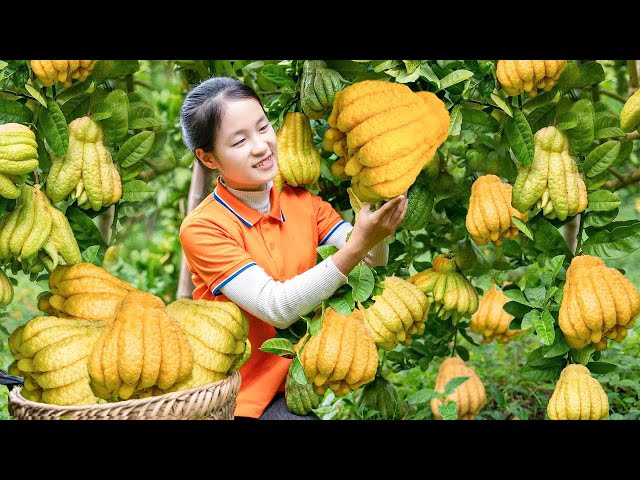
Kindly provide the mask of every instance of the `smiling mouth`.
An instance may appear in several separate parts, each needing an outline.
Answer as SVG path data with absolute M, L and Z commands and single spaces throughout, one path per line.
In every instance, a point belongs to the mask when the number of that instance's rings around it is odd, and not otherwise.
M 263 166 L 267 164 L 271 161 L 272 157 L 272 155 L 269 155 L 269 156 L 253 166 L 253 168 L 258 168 Z

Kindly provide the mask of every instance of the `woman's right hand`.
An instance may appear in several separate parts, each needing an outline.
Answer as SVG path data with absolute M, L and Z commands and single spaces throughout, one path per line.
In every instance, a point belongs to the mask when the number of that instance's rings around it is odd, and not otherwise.
M 344 275 L 348 275 L 357 264 L 367 256 L 368 252 L 390 235 L 394 233 L 406 214 L 408 202 L 406 193 L 391 199 L 380 208 L 375 211 L 371 211 L 371 204 L 364 204 L 358 213 L 354 226 L 346 243 L 340 250 L 333 255 L 333 261 L 337 267 Z

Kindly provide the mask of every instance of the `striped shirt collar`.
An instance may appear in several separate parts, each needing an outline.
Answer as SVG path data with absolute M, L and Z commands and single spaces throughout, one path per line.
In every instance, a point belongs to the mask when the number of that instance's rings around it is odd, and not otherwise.
M 261 219 L 266 216 L 250 207 L 230 193 L 223 182 L 217 181 L 212 195 L 214 199 L 227 209 L 241 221 L 246 227 L 252 227 Z M 270 198 L 271 208 L 270 212 L 266 215 L 282 222 L 287 221 L 280 206 L 280 197 L 278 189 L 273 185 L 270 191 Z

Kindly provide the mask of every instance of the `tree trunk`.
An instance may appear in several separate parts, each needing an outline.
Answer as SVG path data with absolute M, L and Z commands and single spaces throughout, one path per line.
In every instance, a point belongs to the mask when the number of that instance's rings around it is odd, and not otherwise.
M 108 210 L 105 211 L 98 216 L 98 228 L 101 235 L 106 244 L 109 245 L 111 234 L 111 227 L 113 223 L 114 214 L 115 210 L 115 205 L 111 205 Z
M 212 171 L 204 168 L 197 160 L 194 161 L 192 177 L 188 197 L 187 209 L 186 214 L 193 210 L 205 197 L 209 193 L 210 187 L 210 183 Z M 178 288 L 176 298 L 191 298 L 194 287 L 184 252 L 182 255 L 180 270 Z

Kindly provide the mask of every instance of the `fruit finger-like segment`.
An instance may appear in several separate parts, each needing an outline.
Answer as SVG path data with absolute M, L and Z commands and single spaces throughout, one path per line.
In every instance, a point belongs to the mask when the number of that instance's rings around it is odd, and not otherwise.
M 344 322 L 336 322 L 331 314 L 325 315 L 323 322 L 327 322 L 327 331 L 321 336 L 319 349 L 317 366 L 319 375 L 328 378 L 332 373 L 337 363 L 340 352 L 340 348 L 344 327 Z
M 52 219 L 49 213 L 49 201 L 44 193 L 40 191 L 40 187 L 37 183 L 34 188 L 34 222 L 32 230 L 22 246 L 20 254 L 20 258 L 27 258 L 35 255 L 37 251 L 41 249 L 47 241 L 51 232 L 52 226 Z
M 9 241 L 9 250 L 15 257 L 20 258 L 20 254 L 24 243 L 33 229 L 35 216 L 35 209 L 36 205 L 34 188 L 27 185 L 22 187 L 21 194 L 18 202 L 23 203 L 17 219 L 17 223 Z
M 69 365 L 60 369 L 41 373 L 37 372 L 32 373 L 33 377 L 40 387 L 44 389 L 51 389 L 74 383 L 82 378 L 88 380 L 89 376 L 88 371 L 88 357 L 84 357 Z
M 160 327 L 162 347 L 162 354 L 160 368 L 157 383 L 158 387 L 162 389 L 170 388 L 176 381 L 180 372 L 180 349 L 179 340 L 174 331 L 169 324 L 175 321 L 167 314 L 160 314 Z
M 89 320 L 112 320 L 115 316 L 118 305 L 126 294 L 104 293 L 91 293 L 89 294 L 82 294 L 74 295 L 66 299 L 63 306 L 60 310 L 72 316 Z
M 21 191 L 19 187 L 15 185 L 14 181 L 5 174 L 0 172 L 0 196 L 10 199 L 15 199 L 19 197 Z
M 407 87 L 406 89 L 401 89 L 397 91 L 386 91 L 372 94 L 361 98 L 357 101 L 348 106 L 343 108 L 337 120 L 337 128 L 344 132 L 348 132 L 365 121 L 377 115 L 399 108 L 418 104 L 422 101 Z
M 102 332 L 102 328 L 94 328 L 88 327 L 87 332 L 65 338 L 53 344 L 48 345 L 37 352 L 33 359 L 33 366 L 36 371 L 44 372 L 59 369 L 67 366 L 79 360 L 88 356 L 97 339 Z
M 348 321 L 350 322 L 345 322 L 343 334 L 341 340 L 338 360 L 331 375 L 328 380 L 331 381 L 341 380 L 345 378 L 349 370 L 354 356 L 354 352 L 356 344 L 357 325 L 355 321 Z

